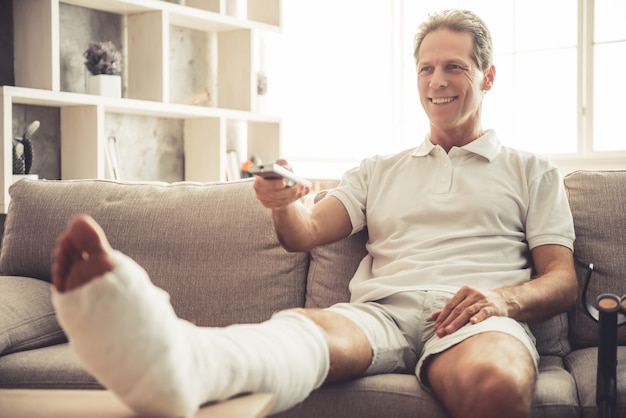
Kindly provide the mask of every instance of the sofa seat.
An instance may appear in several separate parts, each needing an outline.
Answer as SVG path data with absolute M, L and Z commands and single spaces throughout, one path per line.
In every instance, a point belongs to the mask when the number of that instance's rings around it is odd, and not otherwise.
M 275 417 L 280 418 L 316 418 L 320 417 L 337 418 L 352 416 L 367 418 L 380 418 L 381 410 L 394 411 L 389 417 L 422 418 L 447 418 L 448 416 L 431 394 L 424 390 L 413 375 L 386 374 L 377 376 L 370 376 L 339 384 L 326 384 L 316 391 L 300 405 Z M 533 405 L 533 418 L 578 418 L 578 402 L 576 388 L 573 377 L 564 368 L 562 358 L 557 356 L 541 356 L 537 384 Z
M 67 343 L 63 343 L 0 356 L 0 388 L 45 389 L 103 389 L 102 385 L 83 368 Z
M 380 410 L 394 411 L 392 416 L 411 418 L 444 418 L 448 416 L 437 401 L 421 387 L 413 375 L 403 374 L 384 374 L 386 375 L 369 376 L 342 383 L 327 384 L 315 391 L 304 402 L 285 412 L 275 415 L 276 418 L 339 418 L 343 417 L 380 418 Z M 104 389 L 101 385 L 82 368 L 66 343 L 8 355 L 0 357 L 0 369 L 4 378 L 0 383 L 0 388 L 86 389 Z M 557 356 L 543 356 L 540 361 L 538 378 L 533 407 L 533 418 L 578 418 L 578 397 L 573 377 L 563 366 L 563 360 Z M 595 398 L 593 400 L 585 417 L 594 417 Z M 595 372 L 591 376 L 595 387 Z
M 305 401 L 291 409 L 275 416 L 279 418 L 318 418 L 323 417 L 334 418 L 345 417 L 380 418 L 380 411 L 394 411 L 389 417 L 444 418 L 448 417 L 439 404 L 419 384 L 413 375 L 401 374 L 385 374 L 383 375 L 369 376 L 343 383 L 326 384 L 311 394 Z
M 571 373 L 575 381 L 580 405 L 581 415 L 582 418 L 599 418 L 598 409 L 596 403 L 596 370 L 598 351 L 596 347 L 576 349 L 564 358 L 565 368 Z M 616 371 L 617 383 L 617 405 L 615 417 L 626 417 L 626 347 L 620 346 L 617 350 L 617 367 Z

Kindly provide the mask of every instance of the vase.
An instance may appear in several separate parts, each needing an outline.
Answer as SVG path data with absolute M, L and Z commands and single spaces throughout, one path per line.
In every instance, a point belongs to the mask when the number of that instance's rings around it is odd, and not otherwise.
M 97 95 L 108 97 L 121 98 L 121 76 L 117 75 L 99 74 L 101 75 L 89 75 L 87 82 L 87 93 Z
M 247 19 L 247 0 L 226 0 L 226 14 L 240 19 Z
M 256 107 L 255 111 L 263 114 L 267 113 L 267 97 L 264 93 L 263 95 L 258 94 L 256 98 L 257 98 L 256 103 Z
M 12 179 L 12 183 L 15 183 L 23 179 L 38 180 L 38 178 L 39 178 L 37 174 L 13 174 Z

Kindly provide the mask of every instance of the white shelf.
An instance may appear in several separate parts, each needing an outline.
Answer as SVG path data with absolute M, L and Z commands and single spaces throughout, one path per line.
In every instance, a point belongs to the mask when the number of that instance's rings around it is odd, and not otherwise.
M 157 10 L 164 10 L 161 6 L 165 3 L 158 0 L 87 0 L 60 0 L 61 3 L 69 4 L 96 10 L 119 14 L 129 14 Z
M 171 24 L 191 29 L 217 32 L 241 29 L 251 29 L 271 31 L 280 31 L 280 0 L 251 0 L 249 10 L 253 15 L 246 19 L 241 19 L 227 15 L 223 12 L 205 10 L 194 7 L 183 6 L 165 1 L 153 0 L 59 0 L 63 3 L 111 13 L 126 15 L 138 13 L 158 11 L 168 13 Z M 254 10 L 258 10 L 259 19 L 255 19 Z M 272 16 L 264 22 L 262 16 Z M 265 11 L 262 15 L 260 10 Z
M 28 105 L 52 107 L 93 106 L 101 106 L 105 112 L 179 119 L 204 118 L 222 118 L 264 123 L 281 123 L 281 118 L 273 116 L 231 109 L 224 109 L 202 106 L 198 106 L 147 101 L 133 99 L 104 97 L 94 95 L 65 92 L 55 92 L 46 90 L 9 86 L 1 86 L 0 95 L 8 97 L 12 103 Z
M 281 0 L 247 0 L 247 20 L 225 14 L 227 0 L 180 0 L 184 5 L 157 0 L 31 0 L 14 2 L 15 75 L 17 86 L 0 86 L 0 124 L 2 131 L 3 145 L 0 149 L 2 168 L 0 172 L 0 210 L 6 212 L 9 202 L 8 189 L 13 181 L 12 169 L 13 105 L 27 105 L 60 108 L 61 179 L 106 178 L 105 146 L 105 120 L 115 114 L 183 120 L 184 179 L 192 181 L 213 181 L 226 179 L 227 127 L 234 122 L 245 124 L 245 151 L 268 161 L 281 157 L 281 118 L 253 112 L 256 90 L 255 60 L 257 31 L 281 31 Z M 126 98 L 115 98 L 61 91 L 60 36 L 60 4 L 66 4 L 125 16 L 127 62 Z M 169 55 L 170 51 L 169 39 L 172 26 L 206 32 L 214 44 L 213 65 L 218 73 L 212 98 L 213 107 L 170 103 Z M 40 57 L 34 63 L 32 56 Z

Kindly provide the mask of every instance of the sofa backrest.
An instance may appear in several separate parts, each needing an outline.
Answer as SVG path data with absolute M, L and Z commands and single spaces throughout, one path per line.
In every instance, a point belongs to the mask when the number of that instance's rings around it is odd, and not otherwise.
M 626 171 L 576 171 L 566 176 L 564 181 L 574 220 L 576 236 L 574 253 L 580 293 L 582 292 L 587 269 L 590 262 L 595 266 L 587 296 L 589 302 L 594 303 L 598 295 L 608 293 L 620 296 L 626 295 Z M 597 325 L 584 311 L 581 302 L 570 314 L 570 341 L 575 348 L 597 345 L 598 330 Z M 618 329 L 618 343 L 626 346 L 626 326 Z
M 84 213 L 91 215 L 105 230 L 113 247 L 122 251 L 136 260 L 147 270 L 155 284 L 169 292 L 174 307 L 179 316 L 202 326 L 224 326 L 232 323 L 257 322 L 267 319 L 276 311 L 303 305 L 309 257 L 307 253 L 287 253 L 277 241 L 269 212 L 255 198 L 251 181 L 206 184 L 190 183 L 163 184 L 159 183 L 123 183 L 95 180 L 55 181 L 35 181 L 23 180 L 10 187 L 11 201 L 6 219 L 0 263 L 0 274 L 32 277 L 50 282 L 50 269 L 55 241 L 74 215 Z
M 337 303 L 350 301 L 349 283 L 355 272 L 360 262 L 366 254 L 365 245 L 368 239 L 367 230 L 364 230 L 337 242 L 317 247 L 312 250 L 307 282 L 307 288 L 305 306 L 309 308 L 325 308 Z

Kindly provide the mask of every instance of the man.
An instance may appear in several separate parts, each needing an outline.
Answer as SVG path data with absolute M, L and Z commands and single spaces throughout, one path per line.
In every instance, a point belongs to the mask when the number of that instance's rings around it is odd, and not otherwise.
M 279 313 L 265 323 L 204 330 L 176 318 L 163 292 L 151 285 L 145 272 L 131 260 L 110 248 L 103 231 L 89 217 L 77 217 L 60 239 L 53 268 L 54 300 L 61 322 L 82 362 L 98 379 L 138 412 L 167 416 L 190 415 L 204 402 L 251 391 L 272 392 L 276 400 L 275 412 L 290 408 L 326 381 L 340 381 L 368 374 L 395 372 L 413 373 L 440 401 L 453 417 L 530 417 L 538 356 L 533 338 L 524 322 L 548 317 L 571 308 L 577 296 L 572 250 L 574 236 L 571 216 L 557 170 L 547 160 L 502 146 L 493 131 L 482 131 L 481 102 L 495 80 L 490 33 L 481 20 L 471 12 L 454 10 L 435 15 L 420 27 L 415 49 L 419 98 L 430 120 L 430 133 L 419 147 L 391 156 L 369 158 L 347 173 L 339 186 L 309 211 L 298 202 L 309 191 L 302 184 L 287 188 L 282 180 L 256 179 L 254 185 L 259 201 L 271 210 L 278 238 L 287 251 L 303 251 L 341 239 L 366 227 L 369 233 L 368 252 L 351 282 L 352 301 L 319 310 L 297 309 Z

